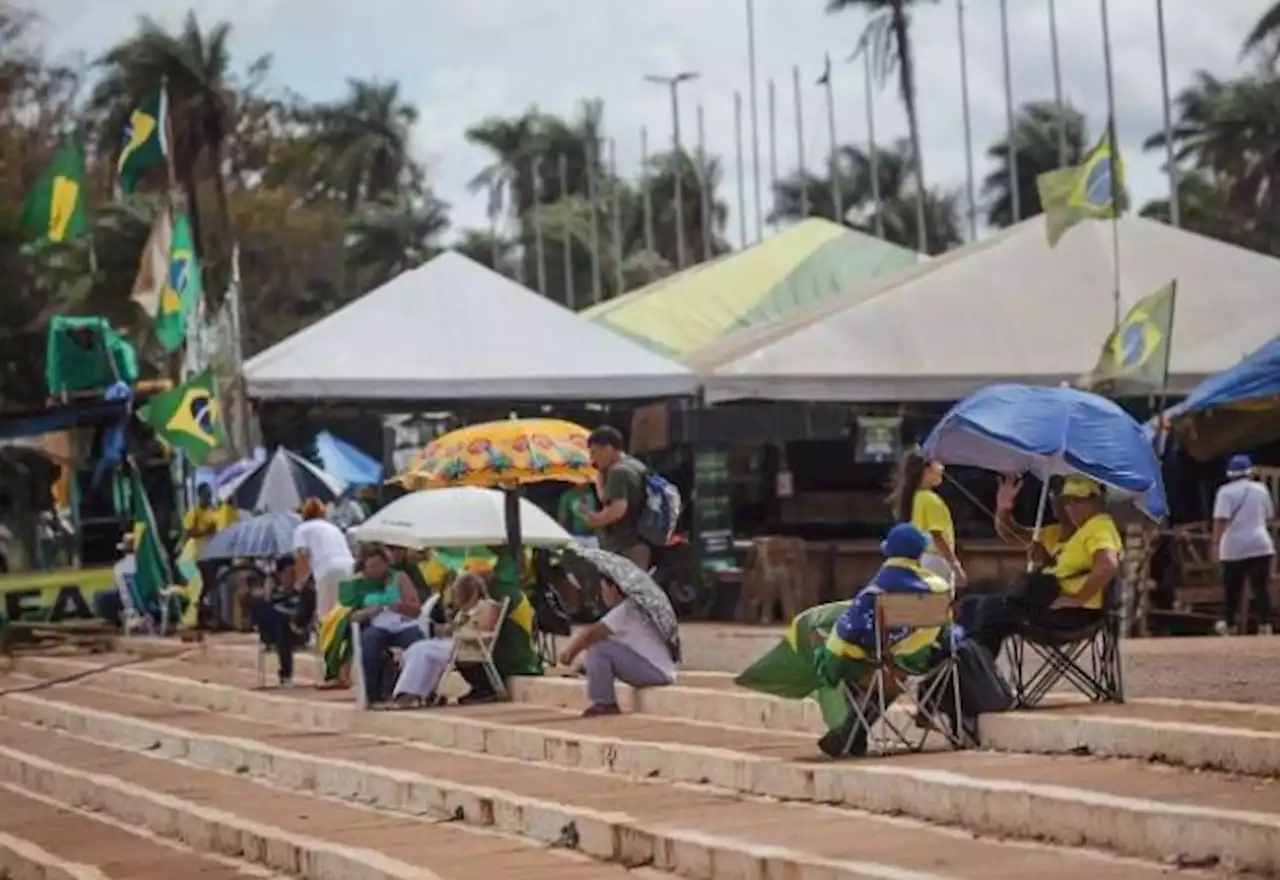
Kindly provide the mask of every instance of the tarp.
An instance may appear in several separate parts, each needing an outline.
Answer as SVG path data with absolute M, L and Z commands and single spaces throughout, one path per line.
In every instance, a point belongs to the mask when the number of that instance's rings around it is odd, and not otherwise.
M 1196 458 L 1206 459 L 1280 439 L 1280 336 L 1277 336 L 1232 367 L 1208 379 L 1195 388 L 1182 403 L 1165 412 L 1164 417 L 1178 439 Z
M 811 217 L 751 247 L 699 265 L 582 312 L 594 322 L 624 334 L 665 355 L 681 357 L 741 330 L 777 321 L 799 310 L 822 302 L 851 287 L 911 265 L 920 259 L 916 252 L 846 228 L 826 220 Z
M 756 398 L 840 401 L 956 400 L 984 385 L 1001 382 L 1054 385 L 1076 379 L 1095 365 L 1105 338 L 1114 325 L 1114 254 L 1110 221 L 1087 221 L 1070 230 L 1053 251 L 1046 244 L 1043 217 L 1039 216 L 881 282 L 879 292 L 799 322 L 786 333 L 707 371 L 706 390 L 709 401 Z M 1280 260 L 1137 216 L 1120 220 L 1120 313 L 1173 278 L 1179 282 L 1172 340 L 1170 393 L 1184 393 L 1275 335 L 1280 325 L 1275 291 L 1280 290 Z
M 688 369 L 584 318 L 457 253 L 447 252 L 391 281 L 249 360 L 243 368 L 250 397 L 262 399 L 410 400 L 425 401 L 469 399 L 510 400 L 618 400 L 688 394 L 696 390 L 697 380 Z
M 383 478 L 383 467 L 379 461 L 353 445 L 327 431 L 320 431 L 314 439 L 316 452 L 324 471 L 351 486 L 376 485 L 381 483 Z

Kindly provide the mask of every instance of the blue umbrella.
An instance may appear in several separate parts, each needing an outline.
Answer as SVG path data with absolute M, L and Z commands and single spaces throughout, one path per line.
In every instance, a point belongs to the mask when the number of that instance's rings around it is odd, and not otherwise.
M 201 560 L 243 558 L 273 559 L 294 553 L 294 532 L 302 520 L 294 513 L 267 513 L 241 521 L 217 533 L 207 542 L 200 555 Z
M 316 435 L 315 444 L 318 457 L 325 472 L 344 481 L 350 486 L 376 485 L 381 483 L 383 478 L 383 468 L 381 463 L 358 448 L 327 431 L 321 431 Z
M 943 418 L 923 444 L 923 455 L 946 464 L 973 466 L 1004 474 L 1032 473 L 1043 481 L 1053 476 L 1083 475 L 1107 487 L 1113 494 L 1132 499 L 1140 510 L 1155 520 L 1166 516 L 1167 509 L 1159 462 L 1140 424 L 1113 402 L 1098 395 L 1066 387 L 1054 388 L 1005 384 L 985 387 L 956 404 Z

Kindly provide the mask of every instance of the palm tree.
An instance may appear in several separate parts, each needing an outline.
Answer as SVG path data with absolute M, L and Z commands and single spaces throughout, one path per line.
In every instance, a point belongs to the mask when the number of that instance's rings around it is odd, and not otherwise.
M 515 244 L 509 240 L 494 235 L 487 230 L 466 229 L 461 232 L 461 238 L 450 248 L 482 265 L 504 274 L 514 274 Z
M 221 22 L 204 31 L 194 12 L 189 12 L 180 31 L 172 34 L 148 17 L 141 18 L 136 34 L 108 51 L 97 61 L 104 73 L 90 96 L 90 106 L 102 120 L 99 138 L 113 162 L 122 147 L 121 138 L 130 112 L 146 96 L 164 84 L 169 98 L 175 171 L 185 191 L 198 250 L 206 257 L 203 264 L 207 271 L 214 262 L 205 256 L 199 195 L 199 160 L 205 158 L 213 184 L 222 241 L 229 242 L 232 238 L 222 160 L 227 139 L 234 129 L 235 99 L 231 86 L 230 24 Z M 223 284 L 205 284 L 215 307 Z
M 1274 65 L 1280 60 L 1280 0 L 1276 0 L 1271 7 L 1264 12 L 1245 39 L 1242 49 L 1242 54 L 1259 53 L 1267 64 Z
M 681 175 L 682 210 L 687 252 L 693 262 L 700 262 L 708 251 L 715 256 L 731 250 L 724 233 L 729 211 L 727 204 L 717 197 L 723 181 L 723 167 L 718 157 L 694 153 L 682 152 L 678 158 L 673 151 L 650 156 L 647 177 L 647 185 L 653 209 L 654 242 L 656 254 L 672 266 L 678 265 L 679 249 L 677 241 L 675 186 L 677 172 Z M 643 192 L 636 195 L 637 203 L 632 213 L 627 253 L 644 249 L 646 245 L 643 221 Z M 704 186 L 709 200 L 707 207 L 707 228 L 703 222 L 703 192 Z
M 323 152 L 323 174 L 342 194 L 347 213 L 354 213 L 361 201 L 372 201 L 392 192 L 403 182 L 406 169 L 411 163 L 408 154 L 411 127 L 418 119 L 417 107 L 401 101 L 399 83 L 348 79 L 348 97 L 340 103 L 319 107 L 317 114 L 318 129 L 317 144 Z
M 1016 184 L 1022 216 L 1030 217 L 1043 211 L 1036 182 L 1041 174 L 1059 168 L 1058 151 L 1059 133 L 1065 126 L 1067 150 L 1067 164 L 1079 164 L 1085 152 L 1087 140 L 1086 122 L 1082 114 L 1073 108 L 1059 106 L 1050 100 L 1025 103 L 1016 116 L 1013 136 L 1015 142 L 1017 161 L 1017 177 Z M 997 166 L 983 180 L 982 193 L 987 205 L 987 222 L 994 227 L 1007 227 L 1013 222 L 1008 143 L 1007 136 L 992 144 L 986 154 Z
M 859 41 L 857 51 L 871 53 L 872 65 L 882 84 L 896 73 L 901 97 L 907 114 L 914 177 L 921 191 L 927 192 L 923 164 L 917 108 L 914 52 L 910 36 L 909 7 L 928 2 L 936 4 L 939 0 L 827 0 L 827 12 L 833 13 L 855 8 L 866 9 L 870 17 Z M 927 237 L 927 208 L 922 201 L 917 206 L 917 221 L 919 234 Z
M 349 221 L 346 252 L 349 264 L 360 276 L 361 285 L 365 287 L 377 286 L 429 260 L 441 250 L 437 240 L 448 228 L 447 205 L 431 195 L 414 199 L 403 198 L 372 203 Z

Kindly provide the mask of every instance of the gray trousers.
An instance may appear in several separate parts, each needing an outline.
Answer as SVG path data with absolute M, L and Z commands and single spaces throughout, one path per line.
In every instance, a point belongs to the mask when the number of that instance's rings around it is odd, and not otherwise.
M 653 687 L 673 684 L 673 679 L 627 645 L 614 638 L 608 638 L 593 645 L 584 652 L 583 663 L 587 679 L 587 695 L 591 704 L 605 706 L 617 705 L 615 682 L 620 681 L 636 688 Z

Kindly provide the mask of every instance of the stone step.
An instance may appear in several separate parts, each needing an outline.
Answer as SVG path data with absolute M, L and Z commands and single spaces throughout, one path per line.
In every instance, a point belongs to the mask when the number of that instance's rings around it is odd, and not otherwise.
M 21 718 L 83 737 L 205 767 L 268 780 L 324 796 L 357 799 L 372 806 L 397 811 L 459 813 L 469 821 L 515 822 L 507 830 L 532 836 L 571 826 L 583 849 L 599 857 L 646 864 L 665 850 L 688 849 L 691 839 L 721 842 L 707 854 L 713 865 L 735 853 L 758 851 L 774 854 L 772 870 L 796 871 L 795 876 L 952 877 L 995 877 L 1014 869 L 1052 876 L 1144 877 L 1164 872 L 1162 865 L 1110 858 L 1096 853 L 959 838 L 952 832 L 927 825 L 823 808 L 732 797 L 710 789 L 614 778 L 511 760 L 340 734 L 298 733 L 291 729 L 220 715 L 179 712 L 164 704 L 145 705 L 112 692 L 75 688 L 39 696 L 24 695 L 5 702 L 3 710 Z
M 157 877 L 194 878 L 201 880 L 246 880 L 250 878 L 282 878 L 280 874 L 245 862 L 201 853 L 99 815 L 75 809 L 11 785 L 0 786 L 0 826 L 7 831 L 0 840 L 0 849 L 9 852 L 9 857 L 0 856 L 0 876 L 63 878 L 81 880 L 153 880 Z M 8 861 L 17 855 L 30 866 L 22 871 Z
M 1266 861 L 1280 806 L 1265 780 L 1234 780 L 1218 774 L 1181 772 L 1129 762 L 1010 755 L 987 752 L 942 753 L 849 762 L 798 760 L 812 751 L 805 739 L 795 734 L 766 734 L 634 716 L 583 720 L 552 709 L 502 705 L 408 712 L 358 712 L 348 701 L 312 691 L 263 694 L 209 680 L 243 678 L 246 672 L 178 663 L 163 673 L 136 669 L 108 671 L 90 679 L 94 687 L 157 700 L 170 712 L 177 706 L 224 712 L 292 729 L 326 730 L 421 741 L 456 751 L 678 782 L 709 784 L 747 794 L 840 805 L 966 827 L 987 834 L 1087 845 L 1151 859 L 1193 855 L 1197 858 L 1239 857 L 1240 833 L 1257 844 L 1257 858 Z M 47 674 L 84 665 L 41 660 Z M 652 730 L 663 727 L 664 742 Z
M 1123 704 L 1055 703 L 1037 710 L 985 715 L 981 721 L 981 737 L 985 746 L 1005 751 L 1051 754 L 1094 754 L 1262 776 L 1280 775 L 1280 709 L 1242 704 L 1168 700 L 1140 700 Z M 651 715 L 768 731 L 819 734 L 825 729 L 817 705 L 812 701 L 784 700 L 734 687 L 731 675 L 716 673 L 683 673 L 677 686 L 639 691 L 620 685 L 620 702 L 625 710 Z M 581 679 L 546 676 L 512 678 L 511 691 L 514 701 L 581 711 L 587 705 Z M 253 669 L 256 650 L 253 646 L 214 643 L 198 654 L 189 655 L 184 662 Z M 298 656 L 299 683 L 310 680 L 318 668 L 313 655 Z
M 471 880 L 479 864 L 496 875 L 507 873 L 542 880 L 617 880 L 628 872 L 571 853 L 548 850 L 510 836 L 473 831 L 420 817 L 374 810 L 265 786 L 241 777 L 217 773 L 10 722 L 0 728 L 0 782 L 76 807 L 90 810 L 205 852 L 251 861 L 287 875 L 312 880 Z

